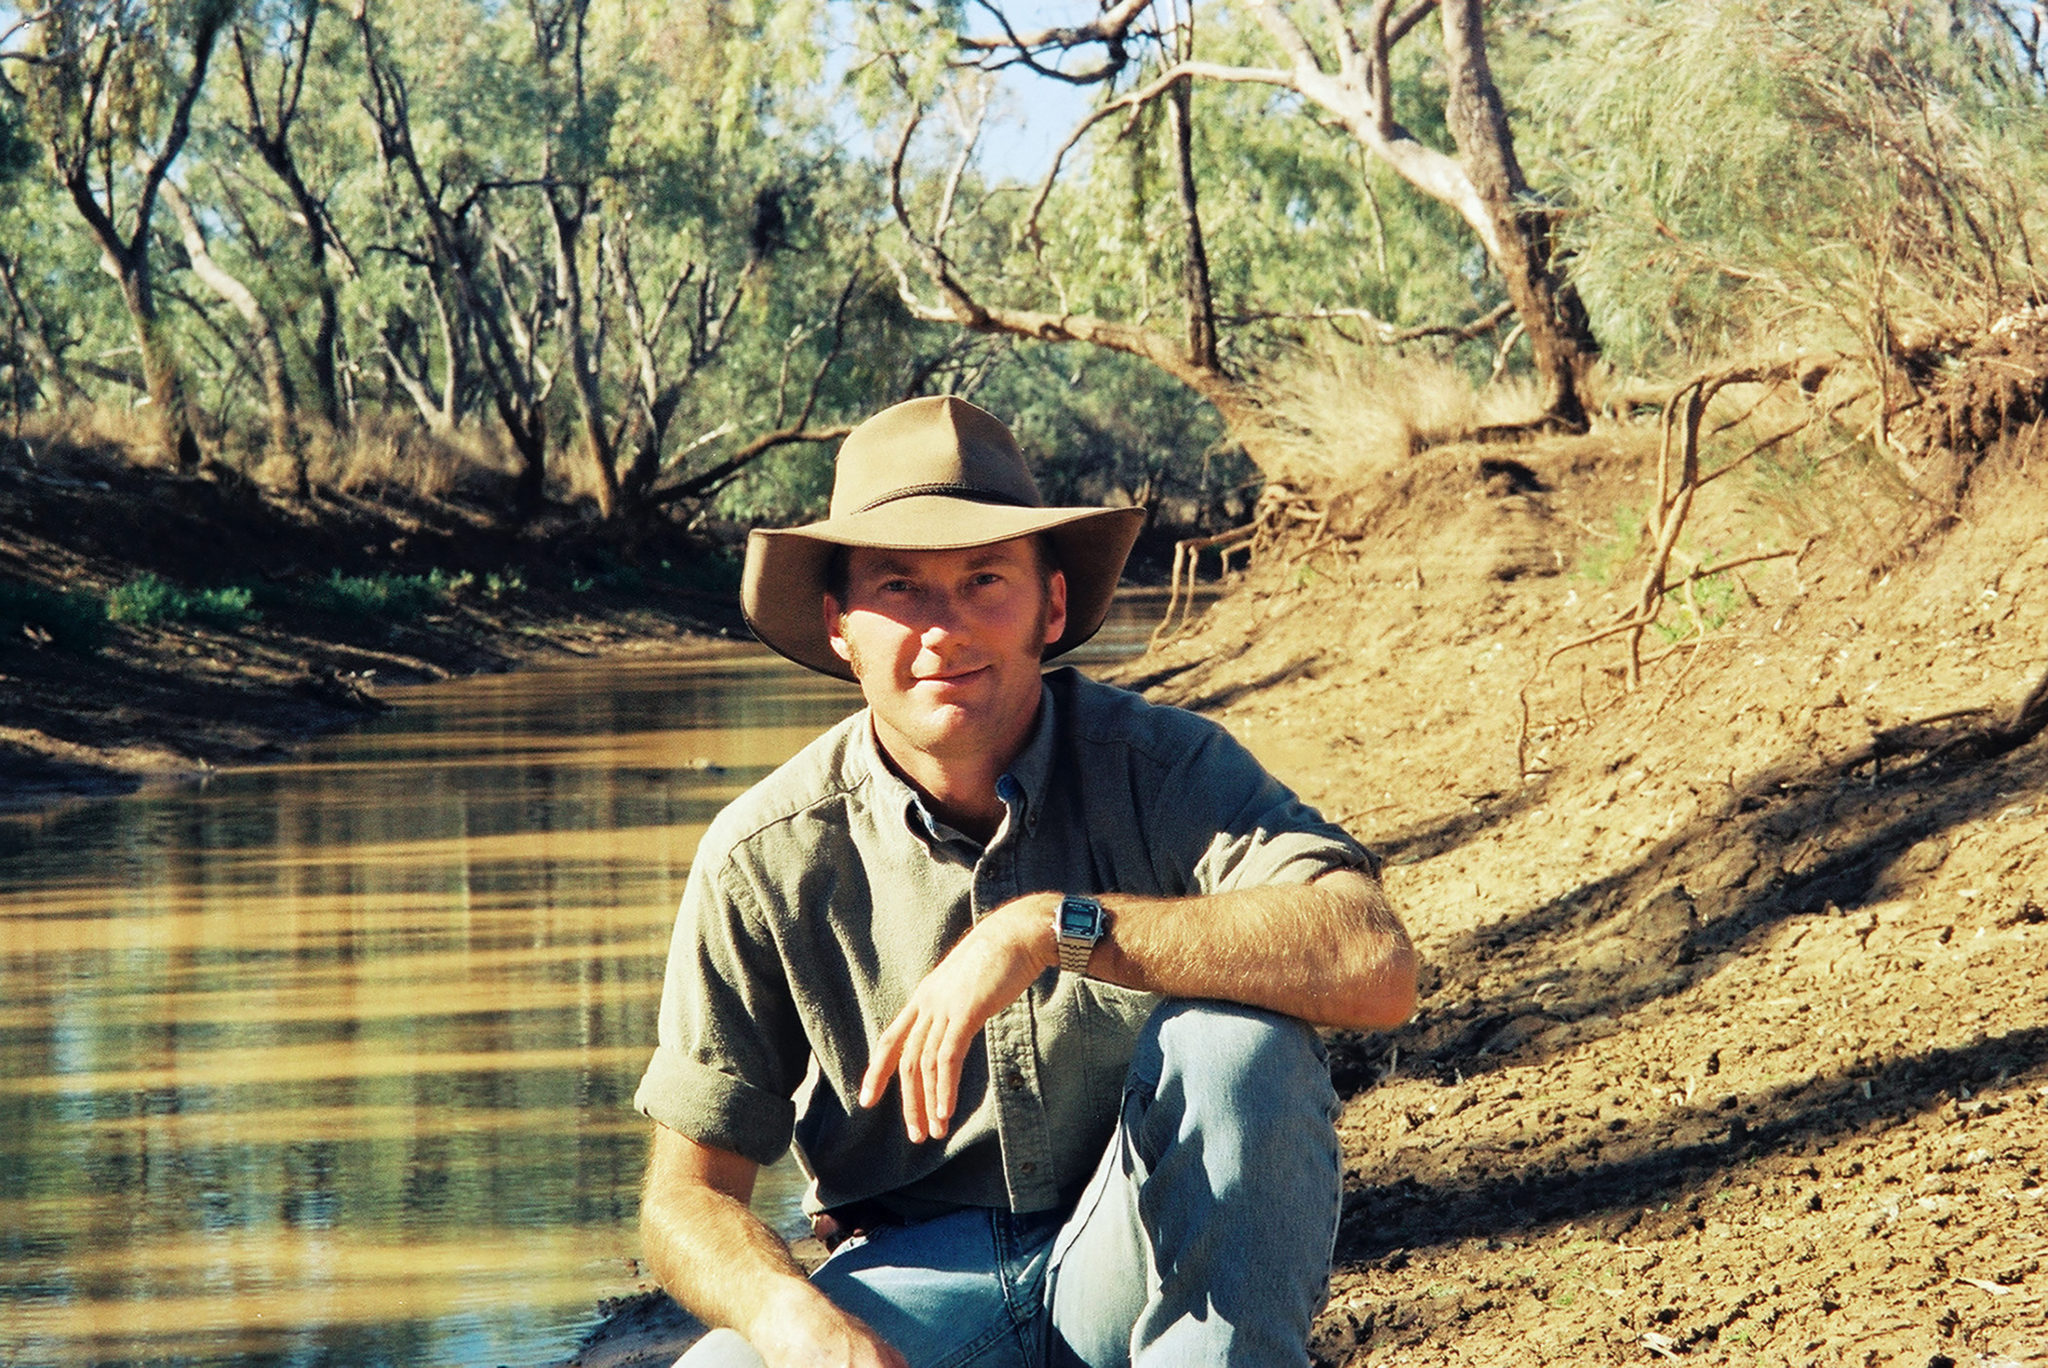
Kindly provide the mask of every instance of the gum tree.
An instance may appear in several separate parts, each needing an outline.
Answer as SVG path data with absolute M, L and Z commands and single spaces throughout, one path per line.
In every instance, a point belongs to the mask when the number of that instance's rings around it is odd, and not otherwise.
M 1235 428 L 1251 399 L 1224 356 L 1212 274 L 1230 267 L 1213 259 L 1202 206 L 1229 171 L 1202 173 L 1191 145 L 1216 116 L 1197 112 L 1194 91 L 1202 85 L 1265 88 L 1285 95 L 1260 117 L 1335 124 L 1357 147 L 1472 234 L 1530 341 L 1542 387 L 1543 424 L 1576 430 L 1586 423 L 1583 382 L 1599 351 L 1586 315 L 1552 245 L 1553 211 L 1532 193 L 1518 159 L 1502 93 L 1493 77 L 1479 0 L 1307 4 L 1251 0 L 1245 24 L 1220 7 L 1133 0 L 1107 4 L 1087 22 L 1042 29 L 1022 29 L 998 0 L 978 6 L 996 25 L 990 34 L 949 33 L 952 86 L 920 69 L 893 16 L 877 10 L 870 27 L 899 72 L 897 85 L 914 121 L 952 103 L 955 147 L 967 147 L 980 132 L 972 88 L 956 78 L 962 67 L 985 73 L 1014 70 L 1101 91 L 1096 106 L 1069 135 L 1051 172 L 1015 225 L 1016 240 L 1038 252 L 1048 205 L 1058 205 L 1067 154 L 1088 137 L 1103 157 L 1100 129 L 1124 143 L 1163 107 L 1162 198 L 1170 197 L 1181 264 L 1182 338 L 1172 338 L 1152 324 L 1157 306 L 1142 304 L 1131 319 L 1058 304 L 1010 304 L 1032 290 L 1028 273 L 1010 272 L 1017 288 L 992 287 L 988 256 L 967 251 L 965 223 L 982 209 L 962 206 L 975 187 L 964 155 L 945 171 L 934 170 L 921 207 L 913 194 L 899 194 L 903 226 L 929 292 L 922 312 L 972 329 L 1089 342 L 1146 357 L 1209 399 Z M 1365 322 L 1378 341 L 1483 330 L 1493 323 L 1401 325 L 1341 306 L 1322 314 Z M 1397 79 L 1397 54 L 1433 15 L 1440 40 L 1422 62 L 1429 78 Z M 1398 118 L 1404 99 L 1452 144 L 1445 150 Z M 907 135 L 896 166 L 913 165 Z M 1284 259 L 1290 245 L 1283 240 L 1264 249 Z M 1447 241 L 1439 251 L 1455 259 L 1461 248 Z
M 117 282 L 133 333 L 162 449 L 184 471 L 196 470 L 201 460 L 179 357 L 165 332 L 152 253 L 153 217 L 160 193 L 191 132 L 192 114 L 218 41 L 235 8 L 231 0 L 63 0 L 24 18 L 0 61 L 10 93 L 24 106 L 25 121 L 46 152 L 55 175 L 100 252 L 103 268 Z

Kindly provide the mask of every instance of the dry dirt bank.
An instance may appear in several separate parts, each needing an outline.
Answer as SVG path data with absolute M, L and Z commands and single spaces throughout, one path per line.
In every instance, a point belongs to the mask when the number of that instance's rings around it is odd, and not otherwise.
M 28 810 L 77 794 L 116 792 L 278 753 L 294 742 L 377 711 L 378 685 L 508 669 L 526 660 L 641 649 L 674 650 L 693 635 L 736 631 L 739 616 L 726 597 L 695 592 L 671 579 L 630 570 L 575 525 L 509 530 L 453 501 L 370 502 L 332 494 L 313 502 L 282 499 L 245 484 L 139 470 L 89 450 L 46 449 L 30 461 L 15 443 L 0 451 L 0 813 Z M 184 589 L 320 586 L 331 572 L 366 582 L 415 580 L 431 572 L 468 579 L 444 597 L 382 613 L 298 601 L 244 622 L 99 623 L 91 650 L 66 641 L 65 613 L 46 601 L 22 614 L 23 596 L 89 590 L 101 596 L 147 572 Z M 658 546 L 641 561 L 659 564 Z
M 1429 960 L 1421 1014 L 1399 1033 L 1340 1042 L 1350 1183 L 1333 1295 L 1314 1344 L 1323 1364 L 1729 1362 L 1945 1365 L 2048 1361 L 2048 737 L 1990 759 L 1913 762 L 2013 709 L 2048 664 L 2048 490 L 2039 456 L 1980 487 L 1963 523 L 1875 578 L 1860 567 L 1883 538 L 1883 510 L 1867 506 L 1800 557 L 1753 563 L 1728 585 L 1726 618 L 1646 669 L 1642 688 L 1622 691 L 1618 638 L 1568 652 L 1531 680 L 1553 649 L 1620 616 L 1625 597 L 1574 569 L 1609 559 L 1613 510 L 1642 503 L 1642 456 L 1600 437 L 1524 452 L 1512 469 L 1479 452 L 1442 451 L 1362 494 L 1330 524 L 1353 535 L 1303 559 L 1271 561 L 1188 635 L 1130 671 L 1158 697 L 1209 707 L 1390 858 L 1388 883 Z M 1817 525 L 1752 488 L 1720 491 L 1693 534 L 1709 560 L 1802 543 Z

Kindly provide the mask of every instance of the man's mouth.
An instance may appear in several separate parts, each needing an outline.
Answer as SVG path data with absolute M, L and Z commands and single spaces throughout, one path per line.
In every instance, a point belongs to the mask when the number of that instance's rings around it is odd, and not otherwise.
M 984 673 L 988 667 L 983 665 L 964 669 L 953 669 L 940 673 L 917 678 L 914 683 L 949 686 L 961 684 Z

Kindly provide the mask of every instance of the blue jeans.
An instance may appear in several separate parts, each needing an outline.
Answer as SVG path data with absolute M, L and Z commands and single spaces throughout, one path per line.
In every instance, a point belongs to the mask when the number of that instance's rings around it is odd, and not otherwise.
M 1277 1014 L 1207 1001 L 1173 1001 L 1158 1008 L 1141 1035 L 1129 1070 L 1118 1131 L 1073 1211 L 1025 1214 L 974 1208 L 910 1226 L 881 1229 L 843 1245 L 813 1276 L 814 1286 L 871 1326 L 916 1368 L 1087 1368 L 1306 1364 L 1310 1326 L 1326 1295 L 1340 1203 L 1340 1168 L 1334 1121 L 1338 1107 L 1320 1040 L 1305 1024 Z M 719 1330 L 679 1360 L 675 1368 L 759 1368 L 761 1361 L 737 1334 Z

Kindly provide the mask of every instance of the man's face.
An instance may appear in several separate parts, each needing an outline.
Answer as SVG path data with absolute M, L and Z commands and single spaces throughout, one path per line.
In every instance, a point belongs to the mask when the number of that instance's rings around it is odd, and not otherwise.
M 852 669 L 873 712 L 878 736 L 893 759 L 909 769 L 912 751 L 940 764 L 1008 762 L 1027 737 L 1040 700 L 1040 665 L 1043 649 L 1065 632 L 1066 584 L 1062 572 L 1041 575 L 1036 547 L 1028 537 L 964 550 L 851 549 L 845 604 L 826 596 L 824 607 L 832 648 Z

